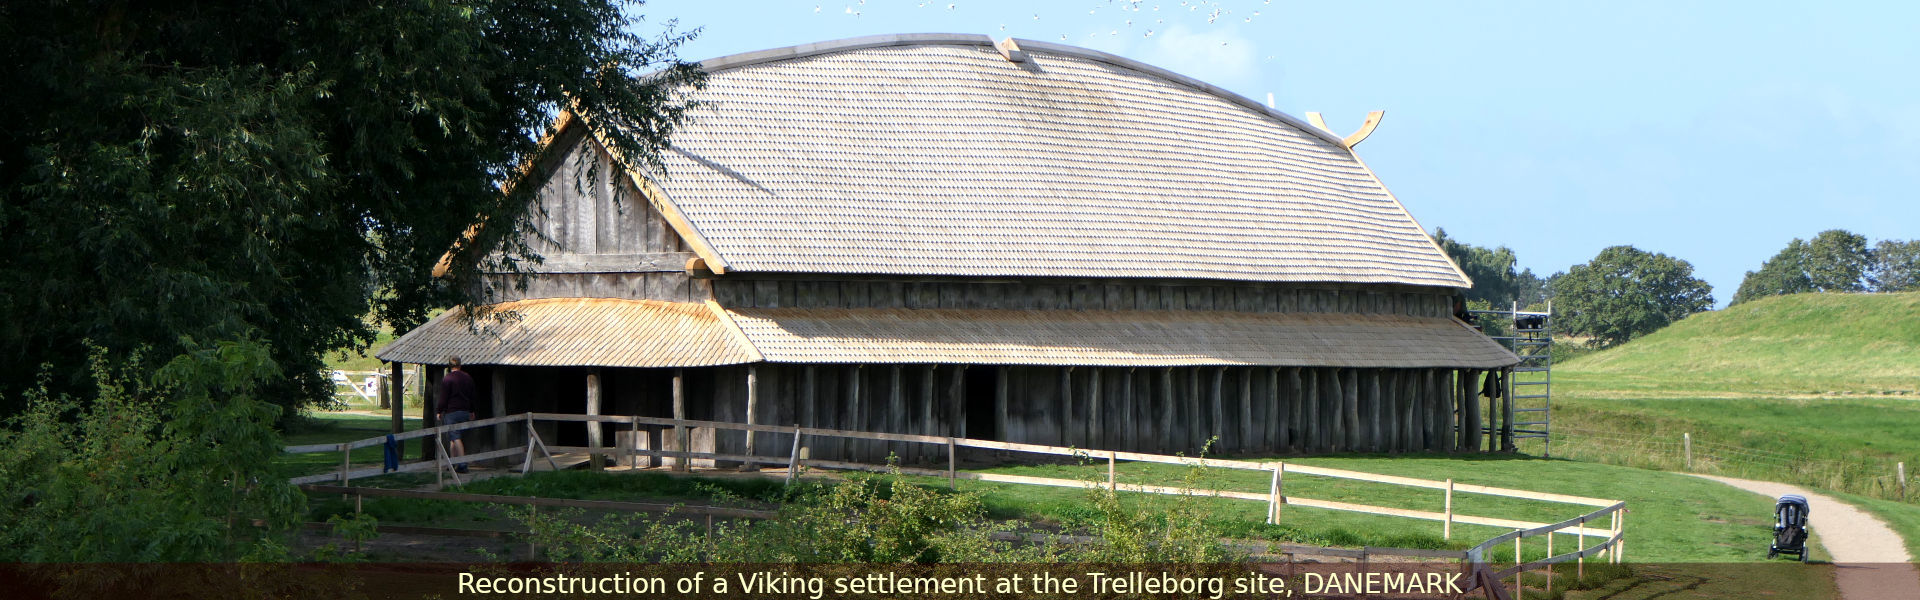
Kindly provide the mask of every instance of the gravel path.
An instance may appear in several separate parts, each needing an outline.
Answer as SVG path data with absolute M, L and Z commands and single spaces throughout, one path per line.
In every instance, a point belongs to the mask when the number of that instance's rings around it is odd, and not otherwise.
M 1851 505 L 1786 484 L 1704 475 L 1695 475 L 1773 498 L 1788 494 L 1798 494 L 1807 498 L 1810 505 L 1810 528 L 1819 533 L 1836 566 L 1836 578 L 1842 597 L 1848 600 L 1912 600 L 1920 591 L 1920 576 L 1899 535 L 1873 516 Z

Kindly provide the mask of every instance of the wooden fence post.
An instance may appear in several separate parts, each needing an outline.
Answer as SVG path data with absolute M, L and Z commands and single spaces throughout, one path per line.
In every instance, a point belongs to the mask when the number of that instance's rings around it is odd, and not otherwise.
M 1445 515 L 1443 529 L 1443 539 L 1451 540 L 1451 531 L 1454 519 L 1453 505 L 1454 487 L 1454 481 L 1450 477 L 1446 482 L 1444 508 Z
M 1902 501 L 1906 501 L 1908 484 L 1906 473 L 1903 461 L 1896 464 L 1896 477 L 1899 483 L 1900 497 Z
M 1110 493 L 1117 491 L 1116 462 L 1117 451 L 1109 451 L 1108 485 Z
M 343 454 L 340 476 L 340 481 L 342 486 L 350 485 L 350 445 L 347 443 L 343 443 L 339 446 Z
M 1516 570 L 1514 574 L 1514 592 L 1513 597 L 1517 599 L 1524 599 L 1523 590 L 1523 584 L 1522 579 L 1524 574 L 1524 570 L 1519 568 L 1524 563 L 1522 551 L 1522 540 L 1524 536 L 1520 535 L 1515 537 L 1514 541 L 1515 545 L 1515 550 Z
M 1691 442 L 1690 433 L 1683 433 L 1683 444 L 1684 458 L 1683 460 L 1684 470 L 1691 471 L 1693 462 L 1692 457 Z
M 947 441 L 948 461 L 949 465 L 948 472 L 950 489 L 957 489 L 956 450 L 955 438 L 948 436 Z
M 1546 566 L 1546 579 L 1545 588 L 1548 594 L 1551 595 L 1552 584 L 1554 572 L 1552 563 Z M 1549 531 L 1546 536 L 1547 551 L 1546 554 L 1549 559 L 1554 556 L 1553 549 L 1553 544 L 1555 532 Z
M 1586 519 L 1583 515 L 1578 521 L 1576 532 L 1578 536 L 1577 546 L 1579 553 L 1576 557 L 1576 573 L 1577 579 L 1584 579 L 1584 559 L 1586 547 L 1585 542 L 1585 525 Z
M 802 440 L 804 434 L 800 431 L 800 427 L 797 422 L 794 427 L 794 434 L 788 468 L 787 484 L 791 485 L 796 479 L 801 460 Z
M 1616 525 L 1618 529 L 1616 533 L 1620 538 L 1616 546 L 1615 561 L 1616 563 L 1624 561 L 1624 547 L 1625 543 L 1624 532 L 1624 521 L 1627 510 L 1623 508 L 1618 511 L 1618 519 Z
M 1278 524 L 1284 502 L 1283 489 L 1283 476 L 1285 469 L 1284 461 L 1277 463 L 1272 475 L 1270 486 L 1270 508 L 1268 518 L 1268 524 Z

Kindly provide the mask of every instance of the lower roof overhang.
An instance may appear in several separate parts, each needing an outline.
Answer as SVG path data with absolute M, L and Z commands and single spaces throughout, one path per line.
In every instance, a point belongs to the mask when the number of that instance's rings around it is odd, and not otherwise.
M 376 354 L 383 361 L 442 365 L 453 355 L 466 364 L 524 366 L 687 367 L 766 362 L 800 364 L 958 364 L 1157 367 L 1178 366 L 1228 366 L 1493 369 L 1514 365 L 1520 359 L 1496 342 L 1454 319 L 1380 314 L 1183 311 L 1082 311 L 1054 310 L 726 308 L 717 304 L 608 299 L 541 299 L 489 306 L 492 316 L 469 320 L 456 308 L 399 338 Z

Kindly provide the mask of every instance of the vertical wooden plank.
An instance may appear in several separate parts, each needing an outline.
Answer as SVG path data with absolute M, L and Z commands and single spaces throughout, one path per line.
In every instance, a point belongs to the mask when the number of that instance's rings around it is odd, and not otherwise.
M 1266 379 L 1267 385 L 1263 400 L 1266 405 L 1266 428 L 1265 448 L 1268 452 L 1277 454 L 1285 451 L 1284 435 L 1286 414 L 1283 403 L 1283 390 L 1284 382 L 1280 367 L 1267 367 Z
M 1085 443 L 1076 439 L 1078 431 L 1072 382 L 1074 366 L 1066 366 L 1058 370 L 1058 394 L 1056 408 L 1056 428 L 1059 435 L 1057 445 L 1083 447 Z
M 1302 408 L 1301 437 L 1299 444 L 1304 454 L 1321 452 L 1324 429 L 1321 417 L 1319 388 L 1322 368 L 1307 368 L 1300 373 L 1302 381 L 1301 394 L 1299 401 Z
M 1226 437 L 1228 432 L 1225 419 L 1224 408 L 1224 375 L 1227 367 L 1222 366 L 1214 369 L 1211 380 L 1211 388 L 1209 400 L 1209 415 L 1206 430 L 1209 438 L 1216 439 L 1216 452 L 1223 451 L 1230 445 Z
M 921 435 L 934 436 L 940 433 L 939 425 L 940 421 L 935 409 L 935 396 L 936 366 L 930 364 L 924 366 L 921 373 L 920 400 L 921 410 L 919 414 L 922 422 Z M 937 455 L 938 449 L 921 443 L 924 456 L 930 460 Z
M 1360 369 L 1344 369 L 1342 386 L 1343 394 L 1341 399 L 1343 407 L 1343 425 L 1347 433 L 1345 437 L 1347 451 L 1361 451 L 1365 446 L 1360 418 L 1358 374 Z
M 1380 369 L 1366 369 L 1361 372 L 1361 419 L 1366 450 L 1370 452 L 1380 452 L 1384 450 L 1381 435 L 1380 384 L 1379 386 Z
M 862 370 L 863 365 L 853 365 L 842 369 L 842 376 L 846 378 L 845 400 L 848 422 L 842 429 L 857 431 L 866 431 L 866 416 L 861 396 Z M 847 460 L 861 462 L 869 460 L 865 440 L 843 439 L 843 453 Z
M 1176 427 L 1176 417 L 1175 408 L 1177 400 L 1174 392 L 1173 367 L 1163 367 L 1160 373 L 1160 393 L 1158 398 L 1160 405 L 1160 419 L 1151 425 L 1155 432 L 1151 439 L 1158 440 L 1157 447 L 1160 453 L 1170 453 L 1178 445 L 1173 442 L 1175 432 L 1179 431 Z
M 951 422 L 949 426 L 952 432 L 951 437 L 967 438 L 968 434 L 965 424 L 964 405 L 964 375 L 967 365 L 954 365 L 947 398 Z
M 1257 421 L 1254 414 L 1252 396 L 1252 374 L 1255 368 L 1243 368 L 1237 371 L 1239 383 L 1239 412 L 1237 420 L 1239 425 L 1239 437 L 1237 450 L 1241 452 L 1252 452 L 1257 450 L 1258 442 L 1254 435 L 1254 427 Z
M 1205 413 L 1201 412 L 1202 391 L 1201 384 L 1204 377 L 1201 367 L 1195 366 L 1185 371 L 1187 381 L 1185 403 L 1187 442 L 1188 451 L 1197 456 L 1204 455 L 1207 435 Z
M 1088 370 L 1088 407 L 1086 439 L 1086 448 L 1106 448 L 1103 419 L 1106 412 L 1102 407 L 1104 400 L 1101 393 L 1103 369 L 1091 366 Z
M 889 367 L 889 397 L 887 413 L 885 416 L 888 426 L 886 431 L 890 433 L 907 433 L 905 417 L 906 409 L 902 386 L 902 367 L 896 364 Z M 907 444 L 896 442 L 887 444 L 889 454 L 897 457 L 904 463 L 908 449 Z
M 1016 439 L 1009 430 L 1011 423 L 1009 417 L 1009 372 L 1007 366 L 995 366 L 995 389 L 994 393 L 995 411 L 995 430 L 997 440 L 1010 441 Z

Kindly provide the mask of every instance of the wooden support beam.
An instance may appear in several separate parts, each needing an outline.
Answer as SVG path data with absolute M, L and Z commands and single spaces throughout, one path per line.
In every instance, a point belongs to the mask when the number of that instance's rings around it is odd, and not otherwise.
M 1323 424 L 1320 407 L 1320 397 L 1321 369 L 1315 368 L 1302 369 L 1301 376 L 1302 383 L 1300 401 L 1302 406 L 1301 437 L 1299 443 L 1302 453 L 1322 453 Z
M 1209 400 L 1209 410 L 1208 427 L 1209 437 L 1215 440 L 1215 451 L 1219 452 L 1227 448 L 1228 440 L 1226 439 L 1227 427 L 1223 406 L 1224 402 L 1224 374 L 1227 367 L 1217 367 L 1212 374 L 1211 389 Z
M 442 375 L 444 367 L 430 365 L 425 367 L 423 384 L 421 388 L 423 411 L 422 428 L 430 428 L 439 426 L 438 417 L 437 387 Z M 435 459 L 439 454 L 436 449 L 439 435 L 423 438 L 420 458 L 427 460 Z
M 851 365 L 844 372 L 847 377 L 847 384 L 844 388 L 846 413 L 849 422 L 843 429 L 855 431 L 870 431 L 861 398 L 861 381 L 863 377 L 863 365 Z M 842 439 L 843 454 L 842 459 L 853 462 L 867 462 L 868 440 Z
M 1345 440 L 1345 451 L 1359 451 L 1365 448 L 1365 443 L 1360 419 L 1358 369 L 1347 368 L 1342 371 L 1342 387 L 1343 427 L 1346 431 Z
M 1302 401 L 1304 387 L 1301 368 L 1287 368 L 1287 394 L 1286 399 L 1288 419 L 1283 433 L 1286 443 L 1285 450 L 1290 453 L 1301 453 L 1306 446 L 1305 420 Z
M 1204 416 L 1200 411 L 1200 399 L 1201 395 L 1200 382 L 1202 378 L 1201 366 L 1188 369 L 1188 379 L 1187 394 L 1184 400 L 1186 421 L 1184 422 L 1188 451 L 1196 456 L 1203 453 L 1206 434 Z
M 935 411 L 935 382 L 937 374 L 937 367 L 933 365 L 925 365 L 921 378 L 920 403 L 921 407 L 922 435 L 933 436 L 938 435 L 940 431 L 938 424 L 940 422 Z M 938 453 L 937 448 L 929 450 L 923 447 L 923 456 L 930 462 L 936 458 Z M 1001 405 L 1004 414 L 1004 390 L 1002 390 Z
M 1170 452 L 1179 445 L 1173 442 L 1176 430 L 1175 409 L 1177 400 L 1174 392 L 1173 367 L 1163 367 L 1160 374 L 1161 388 L 1160 398 L 1161 418 L 1151 425 L 1158 435 L 1153 436 L 1157 441 L 1157 451 L 1164 454 Z
M 398 362 L 390 363 L 390 373 L 388 390 L 392 421 L 391 426 L 391 432 L 396 434 L 404 432 L 405 406 L 404 381 L 405 365 Z
M 951 437 L 968 438 L 964 416 L 964 376 L 967 365 L 954 365 L 953 374 L 948 386 L 948 406 L 950 418 L 949 428 Z
M 1128 367 L 1123 374 L 1122 380 L 1121 401 L 1116 410 L 1118 429 L 1118 433 L 1113 441 L 1108 444 L 1108 448 L 1119 450 L 1140 451 L 1137 442 L 1144 437 L 1136 431 L 1130 431 L 1130 421 L 1140 421 L 1142 415 L 1135 395 L 1136 371 L 1135 367 Z
M 1507 367 L 1502 370 L 1500 391 L 1503 416 L 1501 443 L 1502 450 L 1510 452 L 1516 450 L 1514 435 L 1515 408 L 1512 396 L 1512 377 L 1514 372 L 1512 367 Z
M 673 373 L 672 382 L 672 410 L 673 418 L 679 420 L 687 419 L 684 388 L 685 368 L 676 368 Z M 673 431 L 675 442 L 674 450 L 682 452 L 690 452 L 690 432 L 686 427 L 676 426 Z M 689 471 L 690 461 L 686 457 L 673 458 L 674 462 L 673 471 Z
M 1005 366 L 995 366 L 995 430 L 994 439 L 1005 441 L 1012 441 L 1015 436 L 1010 435 L 1009 404 L 1009 369 Z M 929 403 L 931 397 L 929 392 Z
M 1254 425 L 1263 425 L 1254 415 L 1254 372 L 1259 367 L 1244 367 L 1240 372 L 1240 431 L 1240 452 L 1258 452 L 1263 445 L 1260 437 L 1254 437 Z
M 746 406 L 745 423 L 751 425 L 760 423 L 757 416 L 759 409 L 759 381 L 757 365 L 748 365 L 746 376 Z M 756 442 L 757 432 L 746 431 L 744 454 L 751 456 L 756 455 Z M 742 465 L 742 470 L 758 470 L 758 464 L 749 463 Z
M 601 375 L 599 368 L 589 368 L 586 375 L 585 392 L 585 415 L 600 415 L 602 398 Z M 600 422 L 587 422 L 587 438 L 588 447 L 597 449 L 603 447 L 603 428 Z M 604 466 L 600 456 L 589 453 L 589 462 L 592 468 L 598 470 Z
M 909 433 L 905 417 L 906 409 L 904 394 L 902 386 L 902 365 L 891 365 L 889 372 L 889 383 L 888 406 L 884 416 L 887 423 L 886 433 Z M 895 442 L 887 444 L 888 454 L 896 457 L 904 463 L 909 447 L 919 445 Z
M 1058 376 L 1055 418 L 1056 441 L 1054 445 L 1061 446 L 1082 446 L 1083 443 L 1075 439 L 1076 420 L 1074 416 L 1074 404 L 1072 392 L 1072 380 L 1073 366 L 1067 366 L 1059 369 Z
M 1369 452 L 1384 452 L 1387 447 L 1385 432 L 1386 403 L 1383 398 L 1381 380 L 1384 375 L 1384 369 L 1371 369 L 1366 372 L 1366 401 L 1367 412 L 1366 417 L 1369 441 Z
M 1102 406 L 1104 402 L 1101 393 L 1101 386 L 1104 370 L 1098 367 L 1090 367 L 1088 371 L 1088 412 L 1086 434 L 1086 448 L 1106 448 L 1103 423 L 1105 411 Z
M 507 415 L 507 378 L 505 372 L 506 367 L 496 366 L 491 369 L 490 383 L 491 393 L 491 413 L 489 418 Z M 492 427 L 492 446 L 489 450 L 499 450 L 512 447 L 517 444 L 510 440 L 511 428 L 510 424 L 502 423 Z M 496 465 L 505 466 L 511 459 L 504 457 L 495 461 Z

